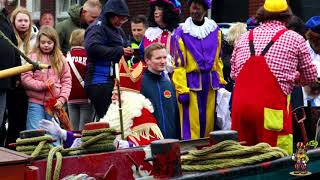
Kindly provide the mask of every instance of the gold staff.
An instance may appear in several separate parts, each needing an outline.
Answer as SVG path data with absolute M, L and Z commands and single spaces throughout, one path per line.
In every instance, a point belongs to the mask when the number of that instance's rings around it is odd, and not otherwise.
M 29 64 L 24 65 L 22 66 L 11 68 L 4 70 L 0 71 L 0 79 L 12 76 L 28 71 L 33 70 L 48 69 L 52 66 L 45 64 L 40 64 L 37 62 L 33 61 L 29 58 L 22 52 L 18 49 L 14 43 L 0 30 L 0 38 L 2 38 L 8 42 L 8 44 L 14 48 L 18 54 L 24 58 Z
M 122 108 L 121 98 L 120 89 L 120 78 L 119 65 L 117 62 L 115 65 L 115 71 L 116 79 L 115 77 L 117 89 L 118 94 L 119 108 L 120 125 L 121 131 L 121 139 L 124 140 L 124 132 L 123 123 Z

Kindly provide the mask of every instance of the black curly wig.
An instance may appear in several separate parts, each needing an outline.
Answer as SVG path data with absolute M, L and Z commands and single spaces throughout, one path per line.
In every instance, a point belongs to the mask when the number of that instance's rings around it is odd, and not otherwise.
M 163 22 L 167 25 L 166 28 L 167 29 L 171 32 L 179 26 L 180 21 L 179 12 L 177 12 L 173 10 L 173 6 L 171 6 L 161 0 L 159 0 L 154 4 L 150 5 L 149 12 L 148 23 L 149 21 L 149 27 L 158 27 L 158 24 L 156 23 L 154 18 L 155 6 L 161 7 L 163 10 Z

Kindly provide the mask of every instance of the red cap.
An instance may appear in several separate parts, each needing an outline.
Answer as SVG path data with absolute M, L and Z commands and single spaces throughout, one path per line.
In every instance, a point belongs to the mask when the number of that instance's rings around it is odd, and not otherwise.
M 131 68 L 128 67 L 126 62 L 123 57 L 121 59 L 119 62 L 120 81 L 120 86 L 122 90 L 127 90 L 135 92 L 140 93 L 141 87 L 142 75 L 144 71 L 143 65 L 141 61 L 135 66 Z

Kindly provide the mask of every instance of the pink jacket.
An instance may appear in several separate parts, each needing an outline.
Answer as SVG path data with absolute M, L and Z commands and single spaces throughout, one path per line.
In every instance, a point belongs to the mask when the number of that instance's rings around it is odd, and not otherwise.
M 60 78 L 53 69 L 54 68 L 49 69 L 37 70 L 34 72 L 30 71 L 21 74 L 22 85 L 24 86 L 30 102 L 39 104 L 44 105 L 44 102 L 52 97 L 52 96 L 48 90 L 46 81 L 50 79 L 54 84 L 53 96 L 63 103 L 63 104 L 67 101 L 70 94 L 72 81 L 71 80 L 71 76 L 70 69 L 66 61 L 65 62 L 63 72 Z M 50 64 L 49 56 L 45 56 L 41 59 L 40 63 Z M 37 54 L 32 54 L 28 56 L 33 60 L 37 60 Z

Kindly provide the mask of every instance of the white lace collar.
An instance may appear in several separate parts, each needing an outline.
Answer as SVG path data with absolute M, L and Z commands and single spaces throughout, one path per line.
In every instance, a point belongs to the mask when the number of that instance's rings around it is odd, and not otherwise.
M 191 17 L 190 17 L 186 19 L 185 23 L 182 24 L 182 29 L 184 33 L 187 33 L 194 37 L 198 38 L 199 39 L 203 39 L 212 32 L 218 27 L 216 23 L 213 20 L 209 19 L 206 16 L 205 19 L 204 24 L 200 26 L 195 25 L 193 22 Z
M 159 37 L 160 37 L 163 32 L 163 30 L 161 28 L 157 27 L 150 27 L 146 30 L 145 35 L 145 37 L 150 41 L 152 42 L 153 41 Z

